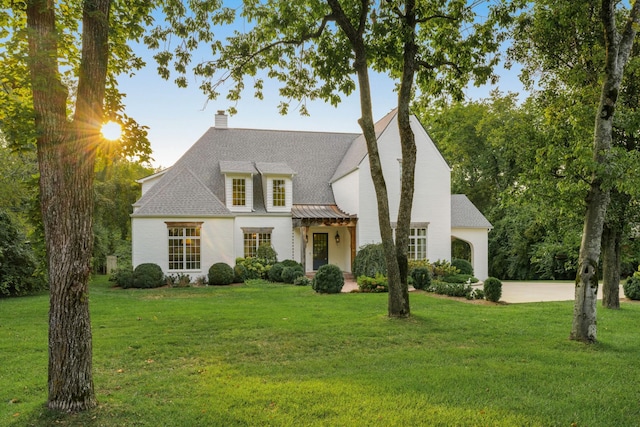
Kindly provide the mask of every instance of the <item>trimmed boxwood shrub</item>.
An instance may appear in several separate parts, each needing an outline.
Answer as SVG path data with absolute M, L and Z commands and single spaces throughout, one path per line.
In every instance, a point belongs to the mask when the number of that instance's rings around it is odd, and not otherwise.
M 288 259 L 281 261 L 281 264 L 285 267 L 294 267 L 298 266 L 301 268 L 303 268 L 302 264 L 294 260 Z
M 483 288 L 484 289 L 485 299 L 489 301 L 496 302 L 500 300 L 502 293 L 502 283 L 498 278 L 490 277 L 485 280 Z
M 133 278 L 133 287 L 138 288 L 156 288 L 165 285 L 164 274 L 160 266 L 153 263 L 144 263 L 137 266 L 134 271 Z
M 635 275 L 631 277 L 623 284 L 623 289 L 625 297 L 634 300 L 640 300 L 640 278 Z
M 387 272 L 383 246 L 381 242 L 378 244 L 368 244 L 361 247 L 358 251 L 353 263 L 353 273 L 355 277 L 366 276 L 371 277 L 375 277 L 378 273 L 386 276 Z
M 319 293 L 340 293 L 344 284 L 344 276 L 342 271 L 338 266 L 331 264 L 325 264 L 319 268 L 312 282 L 312 288 Z
M 304 276 L 300 276 L 296 278 L 293 283 L 296 286 L 308 286 L 311 284 L 311 280 L 308 277 Z
M 281 274 L 282 282 L 286 283 L 293 284 L 296 278 L 306 275 L 303 269 L 299 264 L 292 267 L 284 267 Z
M 247 269 L 244 265 L 240 264 L 236 264 L 234 268 L 234 283 L 242 283 L 247 279 L 248 273 Z
M 366 276 L 358 276 L 357 281 L 358 287 L 360 292 L 367 293 L 381 293 L 388 292 L 388 282 L 386 277 L 378 273 L 375 278 L 373 278 Z
M 115 283 L 115 285 L 125 289 L 134 287 L 134 272 L 131 266 L 119 268 L 113 272 L 109 280 Z
M 271 268 L 268 273 L 269 280 L 273 282 L 281 282 L 283 281 L 282 274 L 284 268 L 285 268 L 283 264 L 281 263 L 277 263 L 273 265 L 272 264 Z
M 234 277 L 234 270 L 226 263 L 221 262 L 212 265 L 209 270 L 208 275 L 208 281 L 209 285 L 228 285 L 233 283 Z
M 417 267 L 411 271 L 411 277 L 413 282 L 413 286 L 415 289 L 424 290 L 428 289 L 431 283 L 431 274 L 429 268 L 423 267 Z
M 464 259 L 453 259 L 451 263 L 451 265 L 457 268 L 460 272 L 460 274 L 470 275 L 471 277 L 474 273 L 473 268 L 470 262 Z

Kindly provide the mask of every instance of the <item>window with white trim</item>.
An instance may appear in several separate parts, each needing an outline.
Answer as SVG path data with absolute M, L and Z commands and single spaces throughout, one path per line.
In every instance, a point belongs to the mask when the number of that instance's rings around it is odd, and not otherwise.
M 408 258 L 414 260 L 422 260 L 427 258 L 427 228 L 411 228 L 410 230 L 409 237 Z
M 190 270 L 200 270 L 201 266 L 201 223 L 167 223 L 168 229 L 168 266 L 169 270 L 177 271 Z
M 256 257 L 258 248 L 264 244 L 271 245 L 271 232 L 272 228 L 249 229 L 243 229 L 244 233 L 244 257 L 247 258 L 252 257 Z
M 286 188 L 284 179 L 272 179 L 272 187 L 273 207 L 286 207 Z
M 232 178 L 232 206 L 236 207 L 241 206 L 243 207 L 246 206 L 246 178 Z

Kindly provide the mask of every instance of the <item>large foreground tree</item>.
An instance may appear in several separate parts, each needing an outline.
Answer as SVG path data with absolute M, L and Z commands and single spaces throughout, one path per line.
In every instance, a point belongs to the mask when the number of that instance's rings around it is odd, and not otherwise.
M 601 13 L 605 44 L 605 58 L 600 101 L 596 112 L 593 145 L 593 156 L 596 167 L 591 177 L 589 191 L 586 199 L 587 203 L 576 281 L 573 318 L 570 339 L 588 342 L 597 342 L 597 315 L 598 265 L 601 247 L 601 241 L 607 208 L 610 199 L 611 177 L 611 152 L 613 136 L 613 121 L 625 68 L 631 53 L 640 19 L 640 1 L 633 1 L 622 30 L 618 29 L 617 18 L 619 11 L 616 7 L 618 3 L 613 0 L 602 0 Z
M 119 72 L 136 69 L 143 65 L 127 45 L 127 41 L 142 34 L 144 23 L 149 21 L 149 9 L 153 3 L 146 1 L 133 1 L 120 5 L 112 17 L 111 0 L 60 1 L 34 0 L 19 2 L 1 0 L 0 16 L 0 63 L 4 69 L 0 98 L 0 127 L 11 147 L 18 150 L 27 149 L 35 143 L 39 170 L 40 203 L 44 228 L 50 290 L 49 331 L 48 408 L 68 412 L 90 409 L 96 405 L 92 374 L 92 341 L 89 311 L 88 282 L 90 276 L 93 241 L 93 216 L 94 202 L 93 185 L 95 157 L 108 150 L 102 146 L 101 127 L 108 118 L 117 118 L 126 129 L 126 136 L 118 151 L 132 155 L 137 152 L 148 159 L 149 151 L 146 131 L 123 113 L 122 97 L 115 86 L 115 77 Z

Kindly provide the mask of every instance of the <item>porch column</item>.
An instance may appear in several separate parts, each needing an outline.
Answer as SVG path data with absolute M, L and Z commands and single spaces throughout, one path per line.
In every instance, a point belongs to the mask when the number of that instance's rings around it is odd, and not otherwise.
M 300 238 L 301 246 L 300 261 L 306 273 L 306 251 L 307 237 L 308 227 L 304 226 L 300 226 L 300 230 L 301 240 Z
M 353 272 L 353 265 L 356 255 L 357 246 L 356 248 L 357 241 L 356 238 L 356 227 L 354 226 L 347 226 L 350 236 L 350 247 L 351 257 L 350 261 L 351 267 L 351 272 Z

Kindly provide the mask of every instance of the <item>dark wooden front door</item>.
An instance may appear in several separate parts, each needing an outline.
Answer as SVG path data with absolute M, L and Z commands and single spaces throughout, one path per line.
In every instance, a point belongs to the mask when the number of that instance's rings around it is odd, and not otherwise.
M 313 233 L 313 270 L 317 270 L 323 265 L 328 264 L 328 233 Z

